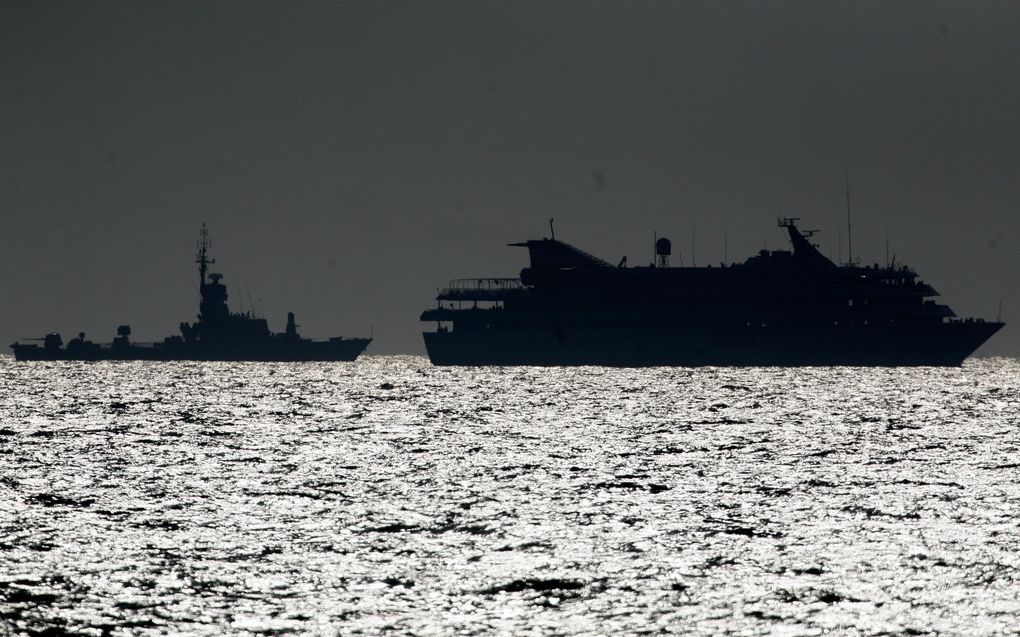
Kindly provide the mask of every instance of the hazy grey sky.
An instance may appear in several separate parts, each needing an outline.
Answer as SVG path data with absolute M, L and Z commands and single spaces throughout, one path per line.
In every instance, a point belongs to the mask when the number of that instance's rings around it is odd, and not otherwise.
M 423 352 L 417 316 L 451 277 L 517 275 L 527 254 L 504 244 L 547 234 L 547 217 L 557 218 L 557 236 L 615 263 L 624 254 L 632 264 L 649 260 L 653 231 L 670 237 L 686 258 L 702 263 L 721 261 L 725 220 L 731 261 L 786 244 L 774 221 L 779 214 L 802 217 L 827 254 L 846 253 L 843 162 L 850 168 L 855 256 L 884 263 L 886 231 L 898 261 L 914 266 L 959 314 L 994 317 L 1000 298 L 1008 325 L 981 351 L 1020 356 L 1019 218 L 1020 178 L 1020 3 L 920 2 L 584 2 L 4 2 L 0 6 L 0 213 L 4 222 L 0 274 L 2 343 L 55 330 L 109 340 L 118 324 L 130 323 L 138 340 L 160 339 L 197 314 L 193 252 L 198 227 L 207 220 L 234 309 L 251 297 L 276 330 L 293 309 L 306 336 L 376 334 L 370 353 Z

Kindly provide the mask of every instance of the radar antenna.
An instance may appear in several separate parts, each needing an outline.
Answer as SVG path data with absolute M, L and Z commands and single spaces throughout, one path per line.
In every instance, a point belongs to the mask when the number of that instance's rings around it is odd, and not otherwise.
M 669 239 L 665 237 L 661 237 L 656 240 L 655 245 L 655 251 L 657 259 L 656 267 L 663 268 L 668 268 L 670 264 L 669 260 L 671 253 L 671 243 Z

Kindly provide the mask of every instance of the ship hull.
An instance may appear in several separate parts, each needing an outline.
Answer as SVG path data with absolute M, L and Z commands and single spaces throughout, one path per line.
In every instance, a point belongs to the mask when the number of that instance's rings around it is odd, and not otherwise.
M 430 361 L 435 365 L 556 366 L 603 366 L 626 367 L 668 366 L 694 367 L 699 366 L 958 366 L 982 344 L 1003 326 L 1001 322 L 966 322 L 913 324 L 803 326 L 693 325 L 650 329 L 634 328 L 481 329 L 423 333 Z
M 218 346 L 200 346 L 187 344 L 142 346 L 132 345 L 121 347 L 91 347 L 77 351 L 64 349 L 50 350 L 32 345 L 17 345 L 13 347 L 16 361 L 46 361 L 69 360 L 92 361 L 115 360 L 190 361 L 309 362 L 353 361 L 366 349 L 372 338 L 344 338 L 312 342 L 271 342 L 259 345 Z

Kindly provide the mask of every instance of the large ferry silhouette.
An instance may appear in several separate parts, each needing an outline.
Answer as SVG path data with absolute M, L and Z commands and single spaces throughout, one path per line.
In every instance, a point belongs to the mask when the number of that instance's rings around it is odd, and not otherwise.
M 350 361 L 356 359 L 373 339 L 340 337 L 318 340 L 300 337 L 293 313 L 289 313 L 284 333 L 272 333 L 265 319 L 254 316 L 252 312 L 240 313 L 230 312 L 227 302 L 228 294 L 220 274 L 207 272 L 214 260 L 209 257 L 210 240 L 204 224 L 198 242 L 199 287 L 200 301 L 198 320 L 193 323 L 181 322 L 179 335 L 169 336 L 161 342 L 150 344 L 137 344 L 130 341 L 131 328 L 124 324 L 117 329 L 117 337 L 109 345 L 100 345 L 87 340 L 83 332 L 64 346 L 60 334 L 51 333 L 40 339 L 43 343 L 13 343 L 16 360 L 149 360 L 298 361 Z
M 811 233 L 798 230 L 795 218 L 781 218 L 778 223 L 788 234 L 793 250 L 763 250 L 740 264 L 700 267 L 669 267 L 671 243 L 663 238 L 656 242 L 656 261 L 647 267 L 626 267 L 626 257 L 617 267 L 553 237 L 509 245 L 528 248 L 531 263 L 515 278 L 456 279 L 437 296 L 437 308 L 424 311 L 419 320 L 437 323 L 437 330 L 423 333 L 430 361 L 438 365 L 560 365 L 663 366 L 744 365 L 781 366 L 838 365 L 877 366 L 913 365 L 957 366 L 1004 325 L 1000 322 L 957 318 L 950 308 L 931 299 L 939 294 L 910 268 L 891 263 L 883 267 L 832 263 L 809 240 Z

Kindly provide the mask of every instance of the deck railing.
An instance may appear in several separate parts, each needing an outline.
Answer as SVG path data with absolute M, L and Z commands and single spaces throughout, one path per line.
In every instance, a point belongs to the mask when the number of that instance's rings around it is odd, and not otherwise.
M 525 289 L 519 278 L 473 278 L 451 280 L 448 287 L 439 291 L 438 300 L 498 300 L 522 291 Z

